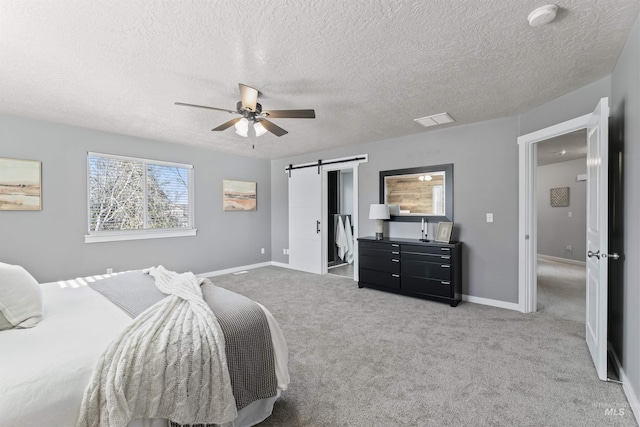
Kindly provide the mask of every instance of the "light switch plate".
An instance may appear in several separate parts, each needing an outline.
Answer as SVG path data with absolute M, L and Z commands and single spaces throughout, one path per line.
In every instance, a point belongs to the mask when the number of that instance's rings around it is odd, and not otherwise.
M 493 221 L 493 213 L 487 213 L 486 216 L 486 222 L 488 223 L 492 223 Z

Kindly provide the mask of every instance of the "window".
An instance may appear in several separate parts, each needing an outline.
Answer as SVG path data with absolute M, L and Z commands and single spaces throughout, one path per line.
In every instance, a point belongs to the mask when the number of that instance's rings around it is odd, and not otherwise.
M 88 154 L 88 218 L 89 232 L 85 239 L 86 243 L 105 241 L 196 235 L 193 223 L 193 167 L 189 165 L 118 156 L 93 153 Z

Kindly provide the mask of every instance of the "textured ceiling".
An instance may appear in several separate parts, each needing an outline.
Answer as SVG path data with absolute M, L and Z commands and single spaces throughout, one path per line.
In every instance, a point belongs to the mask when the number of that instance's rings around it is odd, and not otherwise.
M 526 19 L 529 12 L 545 3 L 537 0 L 312 1 L 276 0 L 265 2 L 242 0 L 194 1 L 121 0 L 105 2 L 78 0 L 37 1 L 1 0 L 0 5 L 0 112 L 182 144 L 190 144 L 238 154 L 273 159 L 335 147 L 362 143 L 427 131 L 412 119 L 447 111 L 460 124 L 518 114 L 610 74 L 640 7 L 639 0 L 566 0 L 559 3 L 558 18 L 546 27 L 530 28 Z M 264 109 L 316 109 L 317 119 L 272 119 L 290 133 L 280 138 L 267 134 L 261 137 L 241 138 L 231 130 L 211 133 L 212 128 L 230 119 L 229 113 L 175 106 L 174 101 L 234 109 L 240 82 L 260 89 Z
M 586 170 L 587 144 L 587 136 L 586 129 L 582 129 L 577 131 L 542 141 L 536 144 L 537 152 L 537 165 L 541 166 L 584 158 L 585 160 L 585 172 Z

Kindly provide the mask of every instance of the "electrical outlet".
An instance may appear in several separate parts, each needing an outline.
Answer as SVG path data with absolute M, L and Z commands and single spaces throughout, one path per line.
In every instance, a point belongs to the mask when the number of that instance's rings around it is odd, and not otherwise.
M 283 247 L 283 254 L 286 255 L 287 253 L 287 249 L 284 249 Z
M 571 218 L 572 216 L 572 211 L 569 211 L 568 213 L 568 217 Z
M 572 246 L 570 245 L 569 244 L 566 248 L 567 251 L 571 252 L 572 250 Z
M 493 221 L 493 213 L 487 213 L 486 216 L 486 222 L 488 223 L 492 223 Z
M 261 254 L 264 254 L 265 252 L 265 248 L 261 248 Z
M 112 274 L 113 272 L 113 268 L 107 268 L 106 271 L 107 274 Z

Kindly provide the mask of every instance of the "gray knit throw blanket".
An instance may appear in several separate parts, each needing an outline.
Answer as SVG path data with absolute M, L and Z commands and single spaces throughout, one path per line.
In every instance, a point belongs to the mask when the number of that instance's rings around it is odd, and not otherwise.
M 177 274 L 161 266 L 148 269 L 159 289 L 168 296 L 146 310 L 109 346 L 96 363 L 89 385 L 85 392 L 77 427 L 126 427 L 130 420 L 137 418 L 165 418 L 181 424 L 223 424 L 236 418 L 237 412 L 226 361 L 224 337 L 216 317 L 203 299 L 200 284 L 208 279 L 199 279 L 191 273 Z

